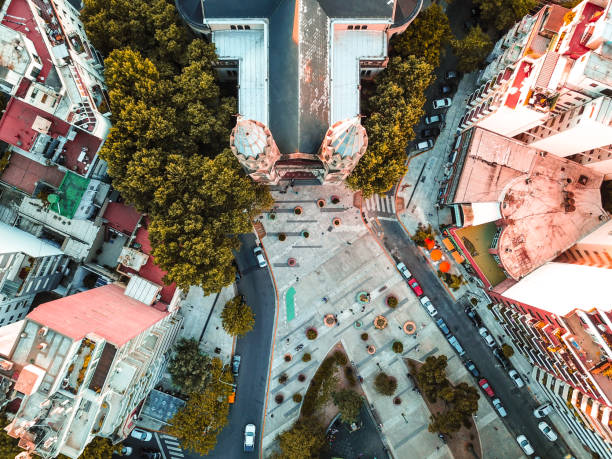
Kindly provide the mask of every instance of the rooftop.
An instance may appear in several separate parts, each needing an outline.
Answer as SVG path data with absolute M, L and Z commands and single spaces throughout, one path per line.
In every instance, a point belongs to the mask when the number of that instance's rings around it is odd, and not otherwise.
M 124 234 L 131 235 L 135 229 L 141 217 L 141 215 L 134 207 L 126 205 L 122 203 L 114 202 L 109 202 L 104 213 L 103 218 L 107 220 L 107 225 L 116 230 Z
M 141 277 L 154 283 L 163 286 L 160 293 L 162 302 L 168 304 L 170 303 L 177 287 L 175 283 L 167 285 L 162 280 L 167 273 L 154 264 L 154 257 L 150 256 L 146 263 L 140 269 L 138 273 Z M 136 231 L 135 242 L 140 243 L 142 252 L 151 255 L 152 248 L 149 239 L 148 231 L 143 226 Z
M 124 289 L 118 285 L 111 284 L 72 295 L 40 305 L 28 315 L 27 319 L 48 327 L 63 335 L 71 338 L 75 341 L 83 339 L 88 333 L 95 333 L 119 348 L 132 339 L 164 318 L 167 314 L 124 295 Z
M 584 31 L 588 24 L 597 20 L 604 8 L 588 1 L 580 13 L 580 20 L 575 27 L 568 46 L 568 50 L 565 54 L 570 56 L 572 59 L 576 59 L 583 55 L 592 49 L 582 44 Z
M 62 251 L 48 243 L 43 241 L 35 236 L 12 226 L 0 222 L 0 254 L 18 252 L 22 252 L 29 256 L 36 258 L 55 255 L 61 255 Z
M 60 171 L 56 166 L 46 166 L 20 154 L 13 152 L 8 166 L 0 177 L 0 180 L 10 185 L 23 191 L 29 195 L 33 194 L 37 184 L 40 180 L 54 187 L 59 187 L 64 177 L 65 173 Z
M 51 203 L 50 208 L 55 212 L 66 218 L 72 219 L 74 216 L 79 206 L 84 193 L 87 190 L 90 180 L 68 171 L 65 175 L 61 183 L 59 188 L 55 194 L 57 195 L 56 201 Z

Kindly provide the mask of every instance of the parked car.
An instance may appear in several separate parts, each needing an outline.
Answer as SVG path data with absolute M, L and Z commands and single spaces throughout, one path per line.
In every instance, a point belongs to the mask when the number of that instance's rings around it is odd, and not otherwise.
M 434 144 L 434 140 L 432 139 L 427 139 L 417 143 L 416 148 L 416 150 L 421 151 L 429 150 L 429 149 L 433 148 Z
M 465 351 L 457 339 L 454 335 L 450 335 L 449 337 L 448 335 L 448 341 L 451 345 L 456 351 L 459 355 L 461 357 L 465 355 Z
M 442 95 L 447 95 L 452 93 L 454 89 L 454 88 L 452 85 L 448 84 L 441 84 L 439 87 L 439 94 Z
M 507 412 L 498 397 L 492 400 L 492 402 L 493 406 L 501 417 L 505 417 L 507 416 Z
M 521 388 L 525 386 L 524 382 L 521 378 L 519 374 L 516 370 L 513 369 L 508 372 L 508 374 L 514 383 L 518 388 Z
M 480 327 L 478 331 L 480 335 L 483 339 L 487 345 L 487 346 L 492 347 L 496 345 L 496 343 L 494 339 L 486 327 Z
M 256 428 L 254 424 L 246 424 L 244 432 L 244 452 L 250 452 L 254 451 L 255 447 L 255 438 Z
M 425 123 L 426 125 L 430 125 L 444 122 L 444 116 L 441 114 L 436 114 L 434 115 L 429 115 L 425 117 Z
M 428 297 L 424 296 L 420 298 L 420 301 L 423 306 L 431 317 L 435 317 L 439 314 L 435 308 Z
M 535 452 L 533 448 L 527 439 L 525 435 L 519 435 L 516 439 L 517 442 L 526 455 L 529 456 L 533 454 Z
M 131 433 L 131 437 L 143 441 L 150 441 L 152 438 L 152 434 L 151 432 L 135 428 Z
M 232 361 L 232 373 L 234 377 L 238 377 L 239 371 L 241 360 L 241 356 L 237 354 L 233 356 Z
M 482 389 L 489 397 L 494 398 L 495 394 L 489 383 L 487 379 L 483 378 L 478 381 L 479 385 Z
M 162 458 L 161 453 L 158 449 L 154 448 L 150 448 L 146 447 L 141 450 L 142 454 L 141 457 L 147 459 L 158 459 Z
M 133 448 L 129 446 L 122 446 L 120 450 L 115 450 L 114 453 L 120 456 L 129 456 L 132 454 L 133 450 Z
M 503 353 L 499 347 L 495 347 L 493 350 L 493 354 L 500 363 L 505 370 L 509 367 L 510 367 L 510 363 L 508 359 Z
M 451 80 L 456 79 L 459 77 L 459 73 L 456 71 L 454 70 L 450 70 L 445 73 L 445 80 Z
M 443 333 L 446 336 L 450 335 L 450 331 L 447 325 L 444 320 L 440 318 L 436 322 L 437 325 Z
M 546 436 L 548 440 L 552 442 L 556 441 L 558 437 L 555 431 L 544 421 L 543 421 L 538 424 L 538 426 L 542 433 Z
M 542 418 L 546 416 L 552 412 L 553 408 L 551 404 L 549 403 L 544 403 L 538 407 L 533 411 L 533 415 L 537 418 Z
M 262 250 L 261 247 L 257 246 L 258 247 L 255 247 L 253 251 L 258 263 L 259 267 L 263 268 L 267 266 L 267 262 L 264 255 Z
M 466 306 L 468 307 L 465 307 L 464 311 L 468 317 L 472 322 L 474 326 L 479 327 L 483 326 L 482 325 L 482 321 L 480 317 L 477 313 L 477 312 L 473 310 L 470 306 Z
M 464 364 L 466 368 L 475 378 L 479 378 L 480 376 L 479 370 L 471 360 L 468 360 L 464 362 Z
M 401 262 L 397 264 L 396 267 L 401 274 L 405 279 L 409 279 L 413 276 L 412 275 L 403 262 Z
M 411 278 L 408 282 L 408 283 L 410 287 L 413 291 L 419 297 L 423 295 L 423 291 L 417 280 L 413 278 Z
M 440 133 L 440 129 L 436 127 L 430 127 L 432 128 L 427 128 L 422 130 L 420 136 L 421 134 L 421 138 L 426 138 L 437 137 Z
M 452 102 L 451 98 L 446 97 L 448 98 L 443 98 L 434 100 L 432 104 L 434 110 L 436 109 L 447 108 L 451 106 Z

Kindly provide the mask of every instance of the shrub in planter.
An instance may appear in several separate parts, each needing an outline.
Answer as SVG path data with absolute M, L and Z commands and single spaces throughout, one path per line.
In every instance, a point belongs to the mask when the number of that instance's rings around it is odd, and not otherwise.
M 276 213 L 272 212 L 268 214 L 268 219 L 273 220 L 276 218 Z
M 280 384 L 285 384 L 287 382 L 288 378 L 288 376 L 284 373 L 279 376 L 278 380 Z
M 317 203 L 318 207 L 323 208 L 325 205 L 325 201 L 324 199 L 321 199 L 317 200 Z
M 295 403 L 300 403 L 302 400 L 302 395 L 298 393 L 297 393 L 293 395 L 292 398 Z
M 307 339 L 312 340 L 316 339 L 318 335 L 318 334 L 317 330 L 313 328 L 309 328 L 306 332 L 306 335 Z
M 379 373 L 375 379 L 375 388 L 380 394 L 390 396 L 396 391 L 397 387 L 397 381 L 394 377 L 390 376 L 385 373 Z
M 375 318 L 374 323 L 375 328 L 381 330 L 387 327 L 388 323 L 387 319 L 384 316 L 380 315 Z
M 338 351 L 340 350 L 334 352 L 333 356 L 337 365 L 342 366 L 346 365 L 348 363 L 348 359 L 345 353 Z
M 278 240 L 281 241 L 285 241 L 286 239 L 286 234 L 284 233 L 280 233 L 278 236 Z
M 306 380 L 306 376 L 303 374 L 299 374 L 297 378 L 299 382 L 304 382 Z
M 281 403 L 284 401 L 284 396 L 281 394 L 277 394 L 275 397 L 275 399 L 276 403 L 280 404 Z
M 337 196 L 333 195 L 332 197 L 331 195 L 331 200 L 332 204 L 338 204 L 340 202 L 340 198 Z
M 298 206 L 297 205 L 294 209 L 294 214 L 297 215 L 301 215 L 303 211 L 302 207 Z
M 393 295 L 389 295 L 386 299 L 386 303 L 388 307 L 393 308 L 397 307 L 398 303 L 398 298 Z
M 403 345 L 401 342 L 397 341 L 395 341 L 392 346 L 393 351 L 396 353 L 401 354 L 403 351 Z
M 514 355 L 514 349 L 509 345 L 504 343 L 501 347 L 502 353 L 508 358 Z
M 286 362 L 290 362 L 292 360 L 292 356 L 289 354 L 285 354 L 284 359 Z
M 307 231 L 302 231 L 301 233 L 302 237 L 307 238 L 309 238 L 309 232 Z
M 309 353 L 304 353 L 302 357 L 302 361 L 305 362 L 309 362 L 311 359 L 311 354 Z
M 370 336 L 366 333 L 362 333 L 361 335 L 361 339 L 364 341 L 367 341 L 369 337 Z
M 400 405 L 401 403 L 402 402 L 400 397 L 395 397 L 393 400 L 393 404 L 396 405 Z

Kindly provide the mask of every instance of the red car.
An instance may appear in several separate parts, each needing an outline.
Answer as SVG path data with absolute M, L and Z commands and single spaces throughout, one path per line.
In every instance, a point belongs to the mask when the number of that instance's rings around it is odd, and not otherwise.
M 410 287 L 416 295 L 420 297 L 421 296 L 423 295 L 423 291 L 416 279 L 413 278 L 409 280 L 408 283 Z
M 489 397 L 493 398 L 496 395 L 486 379 L 484 378 L 483 378 L 478 381 L 479 385 Z

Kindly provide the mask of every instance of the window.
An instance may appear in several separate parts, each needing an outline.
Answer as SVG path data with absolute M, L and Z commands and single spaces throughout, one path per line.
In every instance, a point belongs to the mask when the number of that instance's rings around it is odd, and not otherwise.
M 245 30 L 250 30 L 250 28 L 251 30 L 250 25 L 246 25 L 244 26 Z
M 362 30 L 366 30 L 368 26 L 366 25 L 362 25 L 361 28 Z
M 594 83 L 591 83 L 590 86 L 594 88 L 598 87 L 598 84 Z
M 235 25 L 231 25 L 230 28 L 232 30 L 236 30 L 236 26 Z
M 13 315 L 9 318 L 9 322 L 12 322 L 15 316 Z
M 348 28 L 348 30 L 353 30 L 353 25 L 350 25 L 346 28 Z
M 34 99 L 35 99 L 38 93 L 38 90 L 35 88 L 34 88 L 31 93 L 31 98 Z

